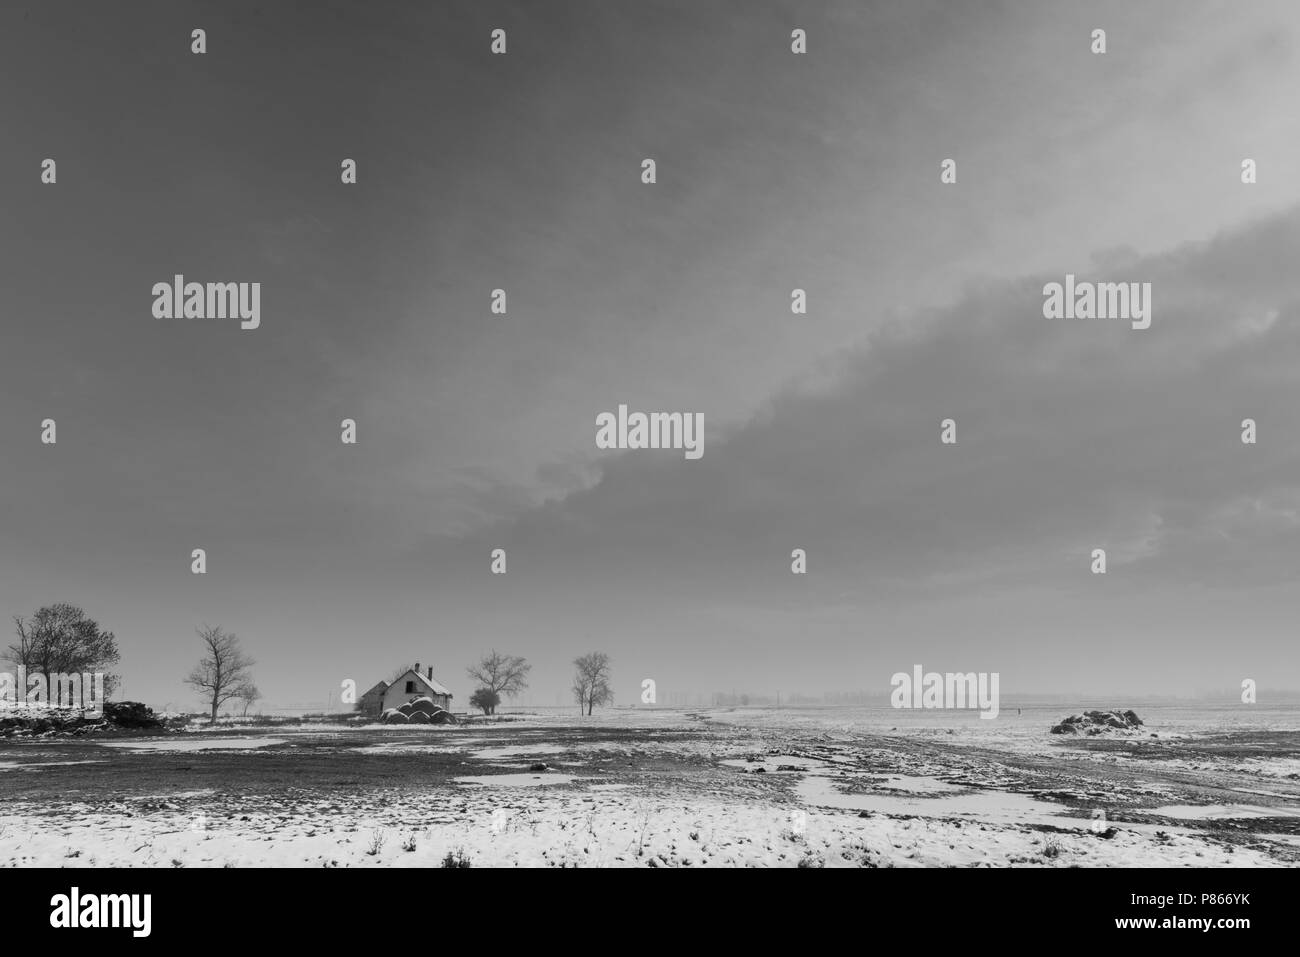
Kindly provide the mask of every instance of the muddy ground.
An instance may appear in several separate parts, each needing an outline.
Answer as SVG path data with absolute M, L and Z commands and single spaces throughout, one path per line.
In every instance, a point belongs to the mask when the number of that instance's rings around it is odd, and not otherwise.
M 1284 769 L 1300 755 L 1300 734 L 1255 730 L 1185 738 L 1044 739 L 1031 749 L 1002 749 L 941 734 L 886 734 L 745 727 L 703 711 L 643 724 L 525 720 L 459 728 L 266 729 L 160 736 L 0 741 L 0 864 L 100 863 L 153 866 L 437 864 L 449 851 L 463 849 L 478 865 L 795 865 L 811 866 L 972 865 L 1114 866 L 1145 863 L 1293 865 L 1300 860 L 1300 780 Z

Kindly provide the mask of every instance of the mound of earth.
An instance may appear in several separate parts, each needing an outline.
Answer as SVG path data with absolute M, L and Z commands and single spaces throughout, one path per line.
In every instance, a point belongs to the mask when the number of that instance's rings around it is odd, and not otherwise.
M 156 732 L 165 730 L 162 720 L 147 706 L 138 702 L 107 702 L 99 715 L 91 715 L 82 710 L 54 708 L 21 708 L 0 712 L 0 737 L 43 736 L 79 736 L 95 733 L 142 730 Z
M 104 717 L 116 727 L 121 728 L 148 730 L 160 730 L 164 724 L 151 708 L 139 702 L 109 702 L 104 705 Z
M 1050 729 L 1053 734 L 1093 735 L 1116 732 L 1136 732 L 1142 728 L 1143 723 L 1133 710 L 1120 710 L 1106 711 L 1092 710 L 1065 718 Z

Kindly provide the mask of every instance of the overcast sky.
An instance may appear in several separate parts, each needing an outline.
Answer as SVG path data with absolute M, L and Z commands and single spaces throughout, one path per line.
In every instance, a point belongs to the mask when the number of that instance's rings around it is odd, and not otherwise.
M 465 665 L 490 644 L 534 661 L 533 701 L 566 696 L 571 658 L 593 649 L 612 654 L 618 703 L 633 703 L 646 676 L 668 692 L 887 690 L 895 670 L 999 671 L 1003 700 L 1031 692 L 1141 696 L 1260 685 L 1300 689 L 1300 123 L 1299 7 L 1293 2 L 575 2 L 475 3 L 8 3 L 0 12 L 0 278 L 0 611 L 9 617 L 70 600 L 119 636 L 124 697 L 194 706 L 182 679 L 199 655 L 195 626 L 218 623 L 242 637 L 269 707 L 322 704 L 346 677 L 366 688 L 402 662 L 421 660 L 466 703 Z M 1042 285 L 1065 276 L 1153 283 L 1153 325 L 1043 319 Z M 262 324 L 153 318 L 151 287 L 179 273 L 194 281 L 260 281 Z M 596 450 L 595 416 L 618 407 L 703 413 L 704 453 Z M 809 315 L 790 314 L 791 288 L 808 290 Z M 791 549 L 807 549 L 808 575 L 790 574 Z M 1240 443 L 1242 418 L 1259 421 L 1258 445 Z M 509 292 L 508 316 L 489 313 L 495 287 Z M 489 573 L 493 547 L 507 549 L 508 574 Z M 45 417 L 58 420 L 58 445 L 39 444 Z M 495 27 L 508 30 L 507 55 L 488 53 Z M 640 183 L 642 158 L 657 159 L 658 184 Z M 190 54 L 192 28 L 207 29 L 208 53 Z M 343 158 L 358 161 L 358 184 L 339 183 Z M 194 547 L 207 549 L 208 574 L 189 573 Z M 338 440 L 345 417 L 358 420 L 357 446 Z M 1095 547 L 1108 549 L 1107 575 L 1089 573 Z M 808 54 L 790 54 L 793 28 L 808 31 Z M 939 183 L 940 161 L 957 160 L 957 184 Z M 1259 183 L 1240 183 L 1244 157 L 1258 161 Z M 43 158 L 57 160 L 57 185 L 39 182 Z M 957 445 L 939 443 L 945 417 L 957 419 Z M 1109 52 L 1092 55 L 1090 31 L 1101 27 Z

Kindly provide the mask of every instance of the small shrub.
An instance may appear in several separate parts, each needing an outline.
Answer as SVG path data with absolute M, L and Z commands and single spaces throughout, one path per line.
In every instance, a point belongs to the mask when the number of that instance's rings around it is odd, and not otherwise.
M 466 855 L 463 849 L 458 849 L 454 852 L 448 851 L 444 857 L 440 865 L 441 868 L 470 868 L 472 865 L 470 858 Z

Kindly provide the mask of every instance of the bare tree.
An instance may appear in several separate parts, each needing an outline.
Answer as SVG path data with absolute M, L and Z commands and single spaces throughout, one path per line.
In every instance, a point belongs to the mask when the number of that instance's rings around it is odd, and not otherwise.
M 494 649 L 476 664 L 467 669 L 467 674 L 483 688 L 500 697 L 514 697 L 527 687 L 527 676 L 532 666 L 522 657 L 501 654 Z M 495 713 L 496 704 L 493 704 L 487 713 Z
M 243 716 L 246 717 L 252 705 L 262 698 L 261 693 L 254 683 L 250 679 L 240 686 L 236 697 L 243 705 Z
M 605 705 L 613 701 L 613 691 L 609 684 L 610 676 L 610 657 L 602 652 L 594 652 L 575 659 L 574 664 L 576 668 L 572 690 L 581 710 L 585 707 L 589 716 L 596 705 Z
M 219 708 L 228 701 L 240 699 L 252 683 L 251 668 L 255 662 L 241 651 L 237 635 L 225 632 L 219 627 L 205 627 L 197 629 L 204 649 L 204 656 L 185 680 L 198 691 L 210 706 L 211 722 L 215 724 Z
M 78 607 L 64 602 L 40 608 L 30 619 L 14 618 L 19 641 L 9 647 L 5 658 L 31 672 L 47 675 L 102 672 L 119 661 L 120 657 L 113 633 L 103 630 Z M 116 675 L 105 675 L 105 690 L 110 693 L 119 681 Z

